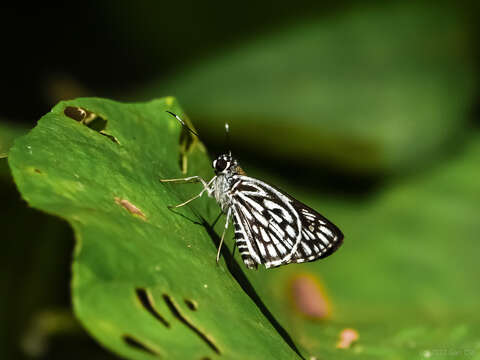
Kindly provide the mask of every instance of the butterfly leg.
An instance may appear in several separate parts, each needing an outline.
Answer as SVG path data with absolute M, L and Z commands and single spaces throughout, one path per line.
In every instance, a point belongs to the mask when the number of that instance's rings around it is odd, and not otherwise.
M 192 198 L 189 199 L 182 203 L 175 205 L 169 205 L 168 208 L 178 208 L 183 206 L 198 198 L 202 196 L 205 190 L 205 189 L 198 194 Z
M 225 226 L 224 230 L 222 234 L 221 238 L 217 252 L 216 261 L 218 264 L 219 260 L 221 248 L 224 240 L 225 235 L 229 225 L 231 212 L 231 208 L 229 208 L 227 214 Z
M 205 191 L 207 191 L 209 195 L 210 195 L 212 191 L 211 187 L 210 187 L 213 181 L 215 180 L 216 176 L 211 179 L 208 183 L 202 178 L 198 176 L 193 176 L 191 177 L 175 179 L 160 179 L 160 182 L 185 183 L 194 183 L 201 182 L 204 187 L 204 188 L 199 194 L 188 200 L 180 204 L 173 206 L 169 206 L 169 208 L 176 208 L 181 207 L 202 196 Z
M 199 176 L 193 176 L 185 178 L 167 179 L 160 179 L 160 182 L 164 182 L 181 183 L 195 183 L 200 182 L 203 184 L 204 188 L 208 188 L 210 183 L 214 180 L 213 179 L 208 183 L 202 178 Z

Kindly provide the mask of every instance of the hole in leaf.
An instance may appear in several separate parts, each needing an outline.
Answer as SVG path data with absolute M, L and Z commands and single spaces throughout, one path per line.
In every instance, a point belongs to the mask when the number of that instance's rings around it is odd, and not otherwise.
M 137 298 L 138 298 L 143 307 L 166 327 L 170 327 L 170 325 L 160 314 L 155 308 L 155 306 L 154 301 L 152 296 L 148 291 L 148 290 L 142 288 L 138 288 L 134 291 L 136 291 Z
M 127 200 L 125 199 L 121 199 L 117 197 L 114 198 L 114 199 L 116 203 L 124 208 L 128 211 L 133 215 L 137 215 L 138 216 L 144 220 L 146 220 L 146 217 L 144 213 L 137 207 Z
M 125 343 L 130 346 L 134 348 L 150 354 L 158 356 L 158 353 L 153 350 L 138 340 L 129 335 L 123 335 L 122 338 Z
M 195 311 L 199 308 L 198 307 L 197 303 L 193 300 L 188 299 L 184 299 L 185 303 L 189 308 L 190 310 Z
M 218 354 L 222 353 L 213 341 L 205 334 L 194 325 L 182 314 L 177 306 L 169 295 L 163 293 L 163 297 L 167 305 L 171 311 L 174 316 L 197 334 L 210 348 Z
M 77 121 L 95 131 L 108 138 L 113 142 L 119 144 L 118 140 L 113 136 L 109 134 L 105 131 L 107 124 L 107 120 L 96 114 L 92 112 L 80 107 L 69 106 L 64 109 L 64 114 L 69 117 Z
M 102 130 L 98 132 L 100 133 L 100 134 L 108 138 L 113 142 L 119 144 L 119 142 L 117 138 L 112 135 L 107 133 L 103 130 Z
M 77 121 L 83 121 L 87 116 L 87 112 L 86 110 L 79 107 L 78 107 L 69 106 L 64 109 L 64 113 L 66 116 L 71 118 Z

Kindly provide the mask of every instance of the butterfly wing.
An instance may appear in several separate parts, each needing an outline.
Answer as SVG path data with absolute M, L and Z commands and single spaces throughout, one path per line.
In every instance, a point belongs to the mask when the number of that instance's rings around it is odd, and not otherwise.
M 295 255 L 294 262 L 312 261 L 329 256 L 337 250 L 343 242 L 343 234 L 338 227 L 331 222 L 316 211 L 295 199 L 290 197 L 293 206 L 299 215 L 302 223 L 302 239 Z
M 338 228 L 324 217 L 314 210 L 276 188 L 259 180 L 238 174 L 231 189 L 231 204 L 235 233 L 235 239 L 243 260 L 248 268 L 256 268 L 258 264 L 264 264 L 266 268 L 274 267 L 290 263 L 298 263 L 311 261 L 328 256 L 334 252 L 341 244 L 343 239 L 343 234 Z

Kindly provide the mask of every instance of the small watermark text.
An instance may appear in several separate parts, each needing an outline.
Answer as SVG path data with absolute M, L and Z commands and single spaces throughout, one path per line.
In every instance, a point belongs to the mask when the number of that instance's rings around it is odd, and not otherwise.
M 474 356 L 476 350 L 465 348 L 466 349 L 456 348 L 434 348 L 430 349 L 426 349 L 421 352 L 422 358 L 446 357 L 457 357 L 461 356 L 463 358 L 469 358 Z

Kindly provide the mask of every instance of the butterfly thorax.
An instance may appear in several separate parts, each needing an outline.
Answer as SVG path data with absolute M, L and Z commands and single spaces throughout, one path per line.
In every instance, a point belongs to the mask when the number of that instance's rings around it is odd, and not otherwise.
M 220 206 L 223 212 L 227 212 L 231 205 L 231 190 L 239 175 L 245 175 L 245 173 L 239 165 L 237 160 L 232 157 L 230 153 L 226 154 L 222 154 L 215 159 L 212 164 L 216 174 L 216 177 L 212 186 L 213 190 L 213 194 L 217 202 Z
M 226 175 L 217 175 L 214 181 L 213 186 L 213 190 L 214 188 L 213 194 L 217 202 L 220 206 L 225 214 L 231 205 L 231 200 L 230 191 L 232 184 L 233 177 Z

